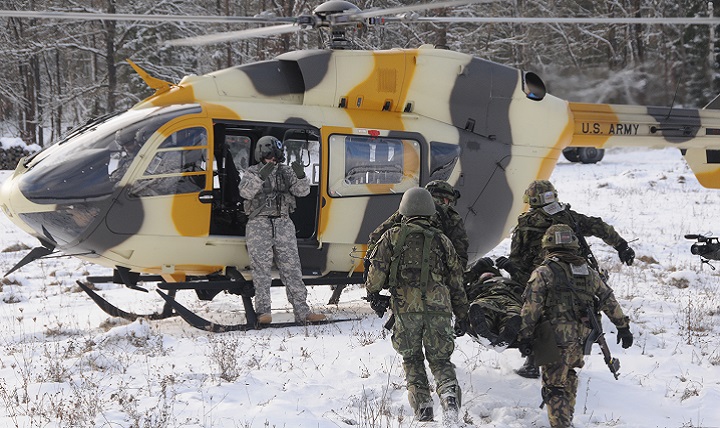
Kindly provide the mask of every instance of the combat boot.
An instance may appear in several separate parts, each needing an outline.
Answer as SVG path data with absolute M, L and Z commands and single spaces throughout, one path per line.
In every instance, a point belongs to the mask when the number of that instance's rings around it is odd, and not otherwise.
M 425 408 L 421 408 L 416 411 L 416 420 L 420 422 L 427 422 L 432 421 L 434 420 L 433 409 L 432 407 L 423 407 Z
M 518 314 L 509 319 L 501 330 L 498 338 L 498 342 L 492 345 L 503 346 L 509 346 L 513 344 L 516 340 L 520 329 L 521 322 L 521 318 Z
M 491 344 L 498 341 L 498 336 L 490 331 L 486 321 L 485 310 L 479 303 L 474 303 L 470 305 L 468 317 L 473 331 L 474 331 L 475 335 L 489 340 Z
M 453 385 L 440 395 L 440 399 L 444 414 L 444 422 L 457 422 L 461 403 L 461 391 L 459 385 Z
M 264 313 L 257 316 L 257 323 L 263 325 L 267 325 L 272 323 L 272 315 L 269 313 Z
M 444 401 L 444 416 L 446 421 L 455 422 L 458 420 L 459 411 L 459 407 L 455 396 L 449 396 Z
M 539 378 L 540 376 L 539 370 L 535 363 L 534 357 L 531 356 L 527 357 L 523 366 L 515 371 L 517 375 L 527 378 L 533 378 L 531 379 Z

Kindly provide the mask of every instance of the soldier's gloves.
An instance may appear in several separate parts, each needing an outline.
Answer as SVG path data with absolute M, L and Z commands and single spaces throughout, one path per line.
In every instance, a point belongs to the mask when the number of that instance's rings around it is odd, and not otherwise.
M 483 257 L 475 262 L 472 267 L 471 270 L 477 274 L 486 272 L 488 268 L 489 268 L 493 267 L 494 263 L 492 259 L 489 257 Z
M 363 279 L 366 283 L 369 271 L 369 270 L 371 263 L 369 258 L 365 258 L 363 262 L 364 269 L 363 274 Z
M 271 174 L 275 167 L 275 164 L 271 162 L 267 162 L 259 171 L 258 174 L 262 180 L 264 180 Z
M 520 352 L 522 357 L 528 357 L 532 355 L 533 353 L 533 344 L 532 339 L 523 339 L 519 341 L 518 345 L 518 349 Z
M 635 252 L 628 246 L 627 242 L 623 240 L 622 242 L 615 247 L 615 249 L 618 253 L 620 259 L 622 263 L 624 263 L 629 266 L 632 265 L 635 257 Z
M 303 164 L 298 161 L 294 161 L 290 164 L 294 172 L 298 179 L 302 179 L 306 177 Z
M 387 299 L 383 299 L 379 292 L 369 293 L 367 299 L 370 303 L 371 309 L 381 318 L 383 317 L 388 308 Z
M 617 337 L 617 344 L 620 344 L 622 341 L 622 348 L 626 349 L 632 346 L 633 342 L 633 335 L 630 331 L 629 326 L 622 328 L 618 328 Z
M 460 337 L 466 334 L 470 327 L 469 320 L 466 316 L 465 318 L 460 319 L 456 319 L 456 321 L 454 327 L 454 333 L 455 337 Z
M 496 258 L 495 265 L 500 269 L 502 269 L 506 271 L 512 275 L 513 274 L 517 271 L 517 268 L 513 262 L 508 258 L 504 256 L 503 256 Z

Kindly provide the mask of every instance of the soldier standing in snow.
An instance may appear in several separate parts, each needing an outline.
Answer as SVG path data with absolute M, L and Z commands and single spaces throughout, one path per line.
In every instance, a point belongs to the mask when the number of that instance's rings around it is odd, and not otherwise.
M 542 262 L 541 242 L 545 231 L 553 224 L 565 224 L 570 226 L 575 234 L 586 236 L 596 236 L 615 248 L 622 263 L 630 265 L 634 262 L 635 253 L 628 245 L 627 241 L 620 236 L 611 225 L 607 224 L 600 217 L 590 217 L 571 210 L 569 205 L 559 203 L 557 199 L 557 192 L 551 182 L 546 180 L 537 180 L 532 182 L 526 190 L 524 196 L 524 202 L 529 204 L 531 210 L 518 216 L 518 224 L 513 231 L 509 258 L 501 257 L 496 262 L 498 267 L 509 272 L 514 280 L 522 284 L 526 284 L 532 271 Z M 515 372 L 521 376 L 531 378 L 539 378 L 539 372 L 532 358 L 528 358 L 523 366 Z M 589 260 L 592 256 L 588 248 L 583 248 L 580 255 Z
M 282 142 L 273 136 L 264 136 L 257 141 L 255 151 L 255 159 L 258 163 L 248 168 L 239 185 L 240 195 L 245 199 L 244 209 L 249 219 L 246 227 L 247 247 L 253 270 L 253 282 L 255 289 L 255 309 L 258 313 L 257 322 L 261 324 L 268 324 L 272 322 L 270 293 L 272 264 L 274 259 L 280 272 L 280 278 L 285 286 L 288 299 L 293 307 L 296 322 L 315 322 L 324 320 L 326 315 L 311 313 L 307 301 L 307 290 L 302 278 L 302 271 L 298 252 L 295 227 L 289 216 L 294 210 L 296 205 L 295 197 L 301 197 L 309 194 L 310 186 L 302 165 L 298 162 L 293 162 L 292 166 L 283 165 L 284 156 Z
M 633 336 L 629 328 L 629 319 L 624 314 L 613 294 L 613 290 L 604 283 L 597 272 L 589 267 L 585 258 L 579 254 L 579 240 L 569 225 L 553 225 L 548 228 L 542 239 L 542 247 L 545 257 L 540 266 L 533 271 L 523 296 L 524 302 L 521 313 L 522 321 L 517 346 L 524 357 L 542 351 L 544 355 L 555 353 L 555 358 L 544 361 L 538 360 L 542 367 L 542 399 L 547 408 L 549 421 L 552 428 L 566 428 L 572 425 L 578 381 L 574 368 L 583 368 L 584 345 L 591 332 L 589 317 L 599 316 L 599 311 L 604 312 L 617 328 L 617 341 L 625 348 L 632 346 Z M 549 340 L 534 340 L 542 329 L 541 324 L 549 331 Z
M 371 264 L 369 268 L 366 286 L 371 307 L 379 299 L 381 289 L 390 289 L 390 305 L 396 320 L 393 328 L 392 343 L 397 352 L 402 356 L 408 391 L 409 401 L 418 421 L 433 421 L 433 402 L 424 363 L 426 358 L 436 382 L 436 390 L 448 420 L 456 420 L 461 402 L 461 392 L 457 380 L 454 366 L 450 360 L 454 347 L 452 315 L 456 316 L 455 335 L 463 335 L 468 327 L 467 315 L 468 305 L 462 282 L 462 268 L 452 243 L 441 231 L 433 227 L 429 218 L 436 212 L 435 205 L 429 192 L 422 188 L 412 188 L 404 194 L 400 204 L 399 212 L 403 217 L 401 224 L 392 227 L 381 236 L 370 256 Z

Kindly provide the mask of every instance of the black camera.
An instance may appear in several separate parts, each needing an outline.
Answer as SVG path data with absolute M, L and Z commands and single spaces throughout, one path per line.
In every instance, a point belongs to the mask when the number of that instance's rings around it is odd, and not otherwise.
M 687 239 L 696 240 L 698 241 L 690 246 L 691 254 L 701 256 L 702 258 L 714 260 L 720 260 L 720 238 L 707 236 L 699 234 L 688 234 L 684 236 Z

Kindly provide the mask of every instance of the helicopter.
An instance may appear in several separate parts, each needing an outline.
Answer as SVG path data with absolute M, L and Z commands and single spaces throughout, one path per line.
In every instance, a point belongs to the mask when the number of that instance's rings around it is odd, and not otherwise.
M 329 303 L 336 303 L 344 285 L 362 283 L 363 261 L 368 235 L 397 209 L 403 192 L 434 180 L 448 181 L 463 195 L 456 208 L 465 221 L 471 259 L 482 256 L 502 241 L 526 206 L 521 196 L 530 181 L 549 178 L 563 150 L 569 147 L 606 148 L 624 146 L 679 148 L 703 187 L 720 188 L 720 102 L 717 98 L 702 109 L 690 109 L 567 102 L 548 93 L 540 75 L 427 44 L 414 49 L 354 50 L 344 30 L 351 26 L 398 22 L 489 22 L 490 18 L 419 17 L 413 12 L 475 3 L 471 1 L 450 1 L 364 11 L 344 0 L 331 0 L 316 7 L 312 13 L 294 17 L 232 17 L 273 26 L 175 41 L 170 44 L 200 44 L 316 29 L 325 33 L 329 48 L 288 52 L 268 61 L 249 63 L 172 83 L 151 76 L 131 61 L 131 65 L 155 93 L 123 113 L 99 117 L 68 133 L 62 140 L 22 160 L 0 189 L 0 209 L 18 226 L 41 243 L 9 271 L 58 252 L 113 269 L 112 277 L 87 277 L 88 282 L 116 282 L 141 291 L 140 283 L 156 281 L 165 307 L 159 312 L 145 315 L 123 312 L 78 280 L 82 288 L 106 313 L 132 320 L 142 316 L 157 320 L 179 314 L 194 326 L 214 332 L 254 328 L 252 269 L 245 245 L 246 216 L 238 190 L 239 179 L 252 163 L 255 145 L 260 137 L 272 134 L 287 147 L 286 159 L 301 161 L 311 182 L 311 195 L 297 200 L 294 221 L 305 284 L 336 286 Z M 199 298 L 209 300 L 222 291 L 241 296 L 247 322 L 229 326 L 206 321 L 175 301 L 176 291 L 195 290 Z M 132 19 L 163 20 L 163 16 L 42 12 L 0 11 L 0 16 L 72 19 Z M 717 24 L 716 20 L 687 19 L 690 23 Z M 542 22 L 543 18 L 516 18 L 521 22 Z

